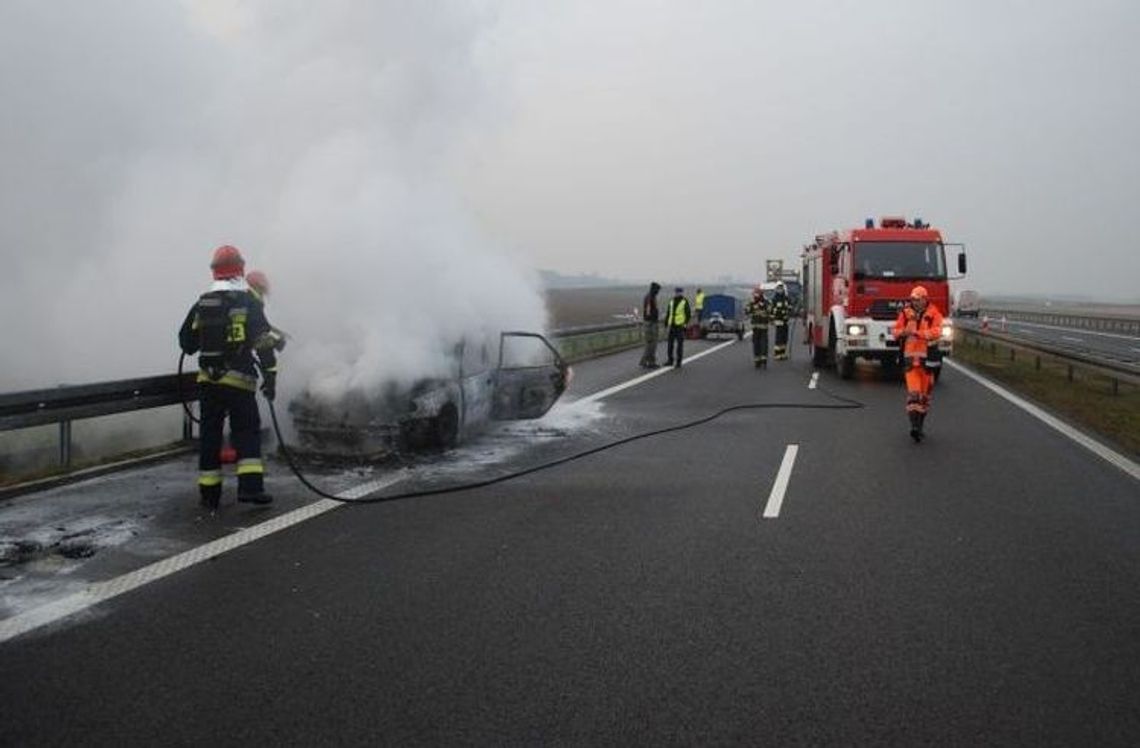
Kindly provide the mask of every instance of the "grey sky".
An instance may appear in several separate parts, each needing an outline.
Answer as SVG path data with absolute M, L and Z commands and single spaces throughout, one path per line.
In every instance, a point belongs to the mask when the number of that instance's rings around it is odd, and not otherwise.
M 501 18 L 496 49 L 517 83 L 516 110 L 468 176 L 481 217 L 505 240 L 526 249 L 538 263 L 566 270 L 638 276 L 756 274 L 769 255 L 793 259 L 799 247 L 816 232 L 856 225 L 866 216 L 900 213 L 921 216 L 970 248 L 970 285 L 989 291 L 1090 293 L 1136 300 L 1140 265 L 1130 241 L 1140 165 L 1140 98 L 1134 94 L 1140 4 L 1132 2 L 861 1 L 857 2 L 598 2 L 521 4 Z
M 760 275 L 765 257 L 792 259 L 812 234 L 885 214 L 920 215 L 970 247 L 970 285 L 983 291 L 1083 293 L 1135 301 L 1139 264 L 1128 240 L 1140 166 L 1140 98 L 1134 94 L 1134 41 L 1140 5 L 1132 2 L 650 2 L 646 0 L 460 2 L 249 0 L 0 2 L 0 155 L 1 315 L 8 354 L 0 364 L 0 389 L 171 370 L 175 352 L 173 333 L 190 302 L 208 281 L 207 257 L 217 243 L 236 243 L 275 280 L 274 319 L 314 349 L 351 364 L 332 373 L 303 372 L 306 381 L 417 374 L 431 369 L 437 341 L 505 326 L 541 327 L 543 317 L 532 269 L 593 272 L 633 279 Z M 421 328 L 393 355 L 391 329 Z M 292 349 L 296 367 L 320 358 Z

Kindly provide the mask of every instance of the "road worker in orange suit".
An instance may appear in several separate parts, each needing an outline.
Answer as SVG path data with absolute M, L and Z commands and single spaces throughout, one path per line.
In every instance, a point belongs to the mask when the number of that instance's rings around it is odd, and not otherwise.
M 919 285 L 912 289 L 909 302 L 900 312 L 893 329 L 893 334 L 902 347 L 907 393 L 906 408 L 911 426 L 910 435 L 916 443 L 923 440 L 923 422 L 928 411 L 934 381 L 932 372 L 926 367 L 929 344 L 939 341 L 944 317 L 934 304 L 929 302 L 927 289 Z

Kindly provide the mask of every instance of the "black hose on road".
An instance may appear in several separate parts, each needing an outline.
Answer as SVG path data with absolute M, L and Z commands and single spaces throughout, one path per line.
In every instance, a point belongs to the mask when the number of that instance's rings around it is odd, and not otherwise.
M 865 407 L 864 403 L 819 389 L 824 394 L 839 402 L 834 404 L 820 403 L 754 403 L 729 406 L 710 415 L 676 425 L 637 434 L 528 468 L 488 479 L 446 487 L 403 492 L 394 494 L 352 499 L 334 495 L 320 489 L 307 479 L 297 466 L 282 436 L 273 402 L 269 400 L 269 408 L 281 452 L 290 468 L 303 485 L 320 497 L 348 504 L 374 504 L 407 499 L 434 496 L 477 489 L 512 480 L 568 463 L 639 440 L 692 428 L 708 423 L 732 412 L 751 410 L 770 409 L 841 410 L 859 409 Z

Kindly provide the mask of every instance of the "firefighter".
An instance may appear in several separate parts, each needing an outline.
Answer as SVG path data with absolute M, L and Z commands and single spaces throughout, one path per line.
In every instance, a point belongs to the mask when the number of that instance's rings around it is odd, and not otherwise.
M 788 329 L 790 309 L 790 304 L 783 282 L 778 282 L 775 288 L 775 292 L 770 304 L 770 316 L 775 329 L 775 337 L 773 355 L 774 359 L 780 361 L 788 359 Z
M 642 314 L 644 329 L 645 348 L 640 363 L 640 367 L 652 369 L 658 368 L 657 359 L 657 351 L 659 316 L 659 311 L 657 297 L 661 287 L 658 283 L 652 281 L 647 294 L 643 297 Z
M 245 275 L 250 294 L 261 304 L 263 311 L 270 293 L 270 285 L 266 274 L 259 270 L 251 270 Z M 285 349 L 287 337 L 285 333 L 272 325 L 269 332 L 273 340 L 273 349 L 279 353 Z
M 683 294 L 683 288 L 676 286 L 673 298 L 668 302 L 665 319 L 667 327 L 667 358 L 666 365 L 680 368 L 682 364 L 685 331 L 692 314 L 690 302 Z M 674 359 L 674 343 L 676 343 L 676 359 Z
M 220 457 L 225 421 L 229 416 L 231 437 L 237 453 L 238 501 L 259 504 L 272 503 L 272 497 L 264 491 L 264 466 L 261 458 L 260 421 L 256 400 L 258 376 L 254 358 L 264 374 L 262 392 L 269 401 L 274 399 L 277 369 L 272 329 L 265 317 L 262 304 L 251 294 L 244 276 L 244 260 L 238 248 L 226 245 L 215 249 L 211 264 L 214 282 L 191 308 L 179 332 L 180 347 L 188 355 L 199 354 L 198 375 L 201 409 L 201 429 L 198 483 L 202 507 L 214 511 L 219 506 L 222 488 Z
M 923 423 L 929 409 L 934 376 L 926 366 L 929 346 L 939 340 L 943 319 L 942 315 L 935 305 L 929 302 L 927 290 L 920 285 L 912 289 L 908 304 L 900 311 L 893 329 L 893 334 L 902 347 L 907 392 L 906 409 L 910 424 L 910 435 L 917 444 L 924 438 Z
M 761 288 L 758 286 L 753 289 L 752 300 L 745 306 L 745 311 L 750 318 L 752 333 L 752 344 L 754 364 L 755 368 L 766 368 L 768 348 L 768 328 L 770 320 L 770 310 L 768 302 L 764 296 Z
M 697 288 L 694 299 L 694 306 L 698 323 L 703 321 L 704 307 L 705 293 L 702 288 Z

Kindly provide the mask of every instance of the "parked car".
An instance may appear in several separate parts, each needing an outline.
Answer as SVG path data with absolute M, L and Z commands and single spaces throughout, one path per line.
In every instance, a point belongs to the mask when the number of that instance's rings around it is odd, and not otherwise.
M 298 436 L 300 452 L 321 457 L 377 458 L 400 451 L 453 447 L 487 427 L 491 421 L 534 419 L 546 414 L 566 389 L 571 371 L 554 346 L 541 334 L 522 332 L 505 332 L 501 334 L 497 359 L 492 359 L 489 345 L 458 342 L 451 357 L 454 368 L 452 376 L 424 379 L 407 388 L 384 384 L 371 391 L 353 390 L 332 401 L 307 392 L 290 402 L 289 409 Z

